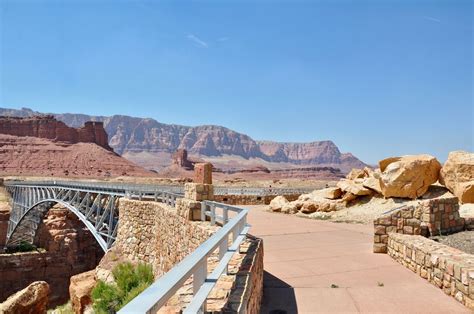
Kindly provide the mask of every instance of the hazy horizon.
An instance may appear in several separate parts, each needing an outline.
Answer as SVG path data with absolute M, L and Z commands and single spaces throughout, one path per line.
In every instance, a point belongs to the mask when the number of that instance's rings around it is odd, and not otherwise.
M 53 1 L 1 1 L 0 6 L 0 107 L 17 108 L 27 107 L 39 112 L 74 113 L 109 116 L 116 114 L 152 118 L 162 123 L 186 125 L 220 125 L 260 140 L 284 142 L 304 142 L 331 140 L 344 152 L 350 152 L 370 165 L 389 156 L 428 153 L 444 162 L 449 151 L 458 150 L 474 151 L 473 56 L 472 1 L 425 1 L 414 3 L 400 0 L 381 3 L 371 1 L 265 2 L 217 2 L 182 3 L 139 1 L 113 1 L 60 3 Z

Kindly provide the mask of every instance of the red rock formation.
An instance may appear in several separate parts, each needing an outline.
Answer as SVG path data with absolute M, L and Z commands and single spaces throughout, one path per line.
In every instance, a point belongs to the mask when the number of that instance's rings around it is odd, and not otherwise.
M 17 291 L 22 289 L 32 282 L 43 280 L 49 284 L 51 291 L 49 302 L 49 306 L 64 304 L 69 298 L 69 277 L 95 268 L 103 256 L 103 252 L 93 236 L 79 219 L 70 211 L 59 205 L 55 205 L 46 215 L 38 229 L 35 240 L 35 245 L 47 251 L 18 254 L 0 254 L 0 302 Z
M 194 168 L 194 163 L 189 160 L 188 158 L 188 154 L 186 149 L 179 149 L 173 154 L 172 159 L 172 164 L 184 169 L 189 170 L 193 170 Z
M 137 176 L 146 177 L 155 176 L 155 174 L 142 168 L 119 156 L 112 151 L 107 150 L 93 143 L 80 143 L 72 144 L 61 142 L 54 142 L 50 140 L 30 137 L 23 137 L 0 134 L 0 175 L 29 176 L 49 176 L 72 177 L 82 177 L 103 178 L 123 176 Z
M 44 116 L 37 116 L 29 118 L 7 117 L 0 117 L 0 134 L 5 134 L 24 137 L 24 136 L 48 139 L 57 142 L 65 142 L 73 144 L 81 142 L 88 143 L 94 143 L 108 150 L 112 150 L 108 144 L 108 137 L 102 122 L 86 122 L 82 128 L 73 128 L 69 127 L 64 123 L 55 119 L 53 116 L 48 115 Z

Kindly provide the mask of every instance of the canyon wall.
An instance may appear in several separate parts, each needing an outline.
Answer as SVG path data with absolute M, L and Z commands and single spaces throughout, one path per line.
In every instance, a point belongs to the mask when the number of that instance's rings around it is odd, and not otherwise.
M 53 116 L 37 116 L 26 118 L 8 117 L 0 116 L 0 134 L 4 134 L 25 137 L 24 136 L 48 139 L 57 142 L 65 142 L 73 144 L 81 142 L 84 143 L 94 143 L 108 150 L 112 150 L 108 143 L 108 137 L 102 122 L 93 122 L 91 121 L 85 122 L 84 126 L 79 128 L 74 128 L 67 126 L 64 122 L 56 120 Z
M 4 301 L 7 297 L 24 288 L 35 281 L 46 281 L 51 289 L 50 302 L 49 307 L 65 303 L 69 300 L 68 290 L 71 276 L 95 268 L 101 258 L 103 253 L 93 236 L 73 213 L 66 209 L 56 206 L 48 212 L 44 219 L 44 223 L 40 226 L 34 243 L 42 249 L 32 252 L 8 254 L 0 254 L 0 302 Z

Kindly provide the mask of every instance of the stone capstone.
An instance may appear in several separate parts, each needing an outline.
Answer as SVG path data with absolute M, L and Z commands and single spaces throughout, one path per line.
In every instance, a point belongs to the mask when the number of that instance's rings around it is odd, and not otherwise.
M 194 165 L 195 175 L 194 182 L 200 184 L 212 184 L 212 169 L 213 167 L 211 163 L 199 163 Z
M 48 284 L 44 281 L 39 281 L 31 283 L 29 286 L 9 297 L 6 301 L 0 304 L 0 313 L 5 314 L 16 314 L 20 313 L 31 314 L 37 314 L 46 313 L 48 302 L 48 298 L 50 290 Z
M 447 160 L 440 171 L 440 182 L 448 188 L 452 193 L 458 197 L 461 203 L 474 203 L 474 153 L 472 153 L 461 151 L 450 152 Z
M 380 179 L 380 183 L 382 194 L 386 197 L 396 197 L 416 199 L 426 193 L 430 185 L 434 183 L 438 180 L 441 165 L 435 157 L 428 155 L 408 155 L 406 156 L 389 158 L 379 162 L 382 173 Z

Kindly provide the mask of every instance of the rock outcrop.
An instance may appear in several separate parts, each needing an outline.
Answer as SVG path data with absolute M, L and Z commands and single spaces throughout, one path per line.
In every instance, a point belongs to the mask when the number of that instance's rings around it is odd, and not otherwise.
M 0 304 L 0 313 L 5 314 L 16 314 L 20 313 L 25 314 L 39 314 L 46 313 L 47 309 L 49 292 L 50 292 L 48 283 L 42 281 L 38 281 L 32 283 L 24 289 L 18 292 L 11 296 L 4 302 Z
M 64 142 L 72 144 L 79 143 L 94 143 L 108 150 L 112 150 L 108 143 L 108 137 L 102 122 L 94 122 L 90 121 L 86 122 L 82 128 L 76 128 L 68 127 L 65 123 L 57 120 L 53 116 L 47 115 L 45 116 L 36 116 L 29 118 L 8 117 L 0 116 L 0 134 L 4 134 L 22 137 L 26 136 L 47 139 L 56 142 Z
M 95 277 L 96 275 L 96 269 L 90 271 L 73 276 L 70 280 L 69 292 L 71 304 L 73 309 L 75 313 L 84 313 L 86 308 L 92 305 L 91 293 L 97 282 Z
M 434 183 L 438 180 L 441 165 L 435 157 L 428 155 L 408 155 L 406 156 L 391 158 L 383 160 L 379 163 L 382 173 L 380 179 L 380 184 L 382 192 L 385 197 L 395 197 L 416 199 L 426 193 L 430 185 Z
M 461 203 L 474 203 L 474 153 L 472 153 L 461 151 L 450 152 L 447 160 L 440 171 L 440 182 L 446 186 L 454 195 L 458 197 Z
M 188 159 L 188 153 L 186 149 L 179 149 L 173 154 L 172 159 L 172 165 L 182 168 L 186 170 L 193 170 L 194 168 L 194 163 Z

